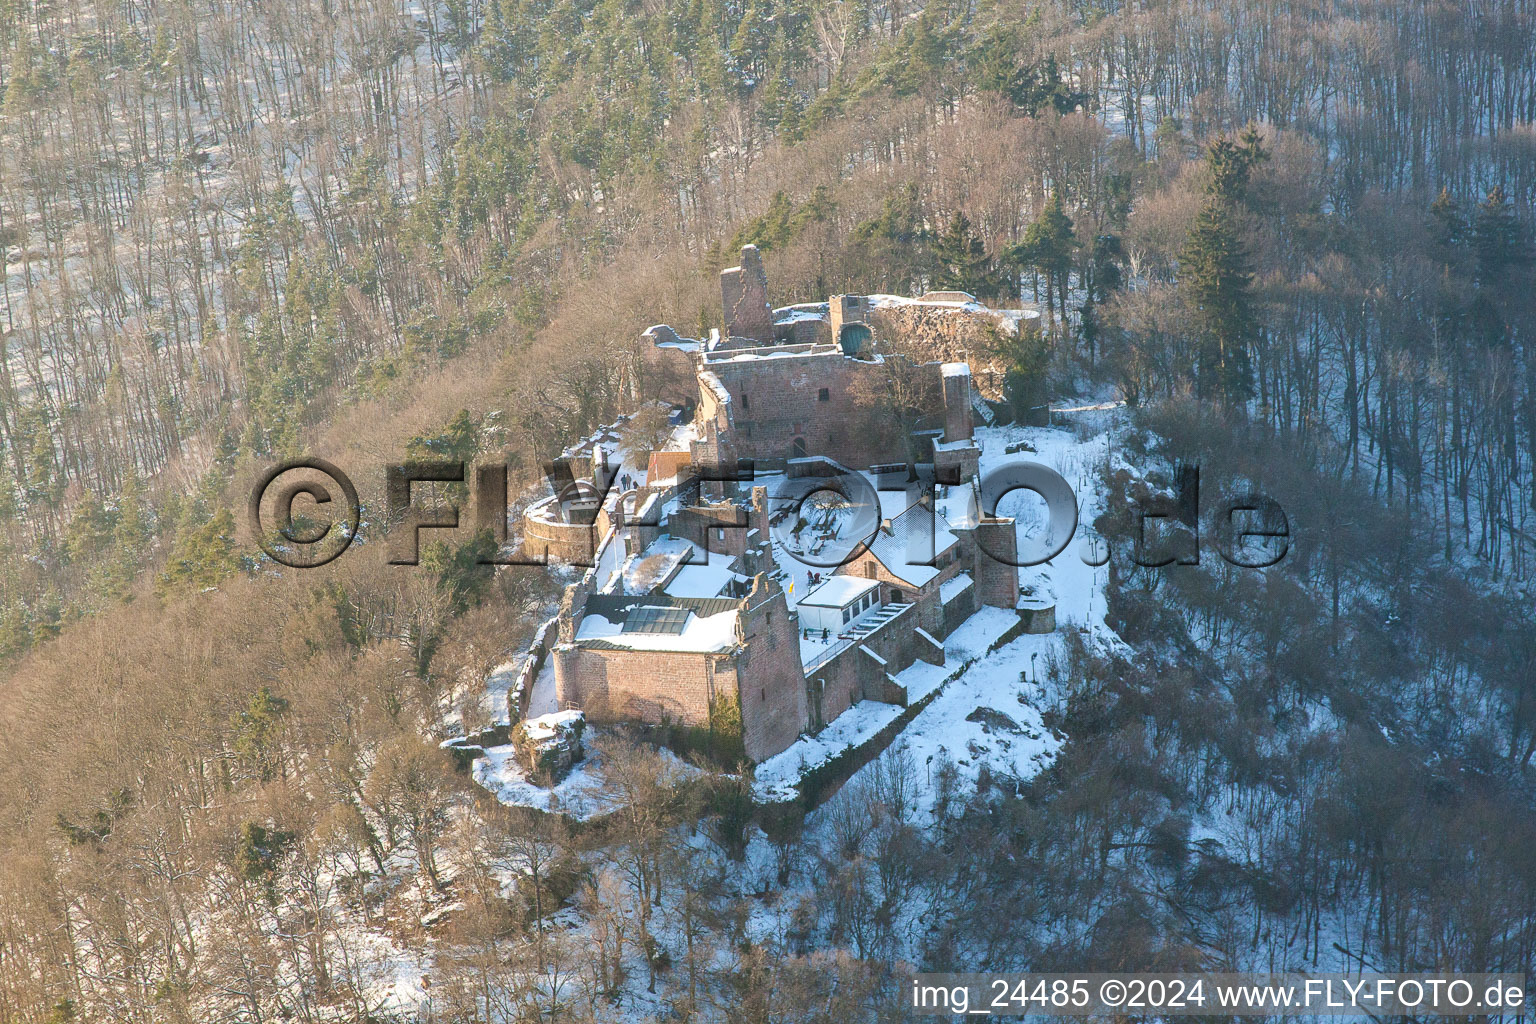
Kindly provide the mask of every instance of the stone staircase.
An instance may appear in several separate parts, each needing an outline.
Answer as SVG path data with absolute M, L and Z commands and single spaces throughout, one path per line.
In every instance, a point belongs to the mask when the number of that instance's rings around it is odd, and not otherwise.
M 912 607 L 912 603 L 897 603 L 884 605 L 849 623 L 847 627 L 837 634 L 837 641 L 823 650 L 811 661 L 804 666 L 807 675 L 815 671 L 839 654 L 860 643 Z

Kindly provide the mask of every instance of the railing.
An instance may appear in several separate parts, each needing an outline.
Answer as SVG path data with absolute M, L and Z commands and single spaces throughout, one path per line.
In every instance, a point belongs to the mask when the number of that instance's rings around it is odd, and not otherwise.
M 888 604 L 849 624 L 850 628 L 839 634 L 837 640 L 804 666 L 804 672 L 808 676 L 854 645 L 863 643 L 877 632 L 899 619 L 912 608 L 913 604 Z

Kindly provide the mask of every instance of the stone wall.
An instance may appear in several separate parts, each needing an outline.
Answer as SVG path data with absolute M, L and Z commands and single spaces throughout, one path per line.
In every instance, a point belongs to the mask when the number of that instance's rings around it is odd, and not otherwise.
M 822 347 L 798 351 L 766 350 L 761 358 L 737 357 L 708 362 L 708 370 L 728 392 L 733 446 L 739 458 L 780 459 L 805 455 L 830 457 L 854 468 L 906 458 L 900 444 L 892 445 L 873 424 L 876 414 L 858 402 L 859 392 L 880 394 L 888 372 L 882 364 L 846 358 L 839 349 Z M 934 374 L 936 395 L 939 369 L 937 365 L 922 370 Z M 942 412 L 934 408 L 935 419 Z
M 937 478 L 940 482 L 953 484 L 962 481 L 967 481 L 977 476 L 979 471 L 980 449 L 970 442 L 959 442 L 953 445 L 940 444 L 935 446 L 933 457 Z
M 774 338 L 772 309 L 768 299 L 768 288 L 766 274 L 756 245 L 746 245 L 740 251 L 740 265 L 721 272 L 722 303 L 728 336 L 754 340 L 761 344 L 771 344 Z
M 522 522 L 521 553 L 527 557 L 587 565 L 592 564 L 596 545 L 601 535 L 600 528 L 591 524 L 565 523 L 533 515 L 524 515 Z
M 840 341 L 842 327 L 846 324 L 865 324 L 870 311 L 870 299 L 865 295 L 837 294 L 830 297 L 828 307 L 828 320 L 830 337 L 835 341 Z
M 974 384 L 984 397 L 1001 401 L 1004 366 L 990 355 L 991 341 L 989 330 L 1000 322 L 996 314 L 959 311 L 952 307 L 904 304 L 873 309 L 868 319 L 878 337 L 890 341 L 897 349 L 920 361 L 965 362 L 970 364 L 974 377 Z
M 807 686 L 812 728 L 818 729 L 833 721 L 856 702 L 867 699 L 885 700 L 894 688 L 882 685 L 886 676 L 901 672 L 917 660 L 928 660 L 930 653 L 928 646 L 917 643 L 917 609 L 908 609 L 856 644 L 851 645 L 827 661 L 808 677 Z
M 558 625 L 558 643 L 569 643 L 573 641 L 581 620 L 585 613 L 585 608 L 588 597 L 592 594 L 595 584 L 595 571 L 590 569 L 580 580 L 567 586 L 563 592 L 559 609 L 556 618 Z
M 689 444 L 692 464 L 701 467 L 730 467 L 735 465 L 738 457 L 733 438 L 732 418 L 733 410 L 729 392 L 714 373 L 706 369 L 700 369 L 698 375 L 700 398 L 694 421 L 699 427 L 700 436 Z M 703 485 L 706 492 L 712 497 L 722 497 L 725 493 L 724 483 L 712 481 Z
M 990 550 L 1016 559 L 1016 536 L 1014 519 L 983 519 L 976 527 L 973 576 L 978 603 L 1012 609 L 1016 607 L 1019 596 L 1019 579 L 1017 567 L 994 558 L 982 549 L 984 543 Z
M 832 658 L 807 679 L 807 685 L 811 730 L 816 731 L 824 727 L 866 696 L 866 692 L 888 669 L 859 644 L 851 646 Z
M 704 728 L 709 725 L 711 698 L 723 684 L 728 694 L 736 690 L 736 669 L 733 655 L 686 652 L 603 650 L 564 645 L 554 650 L 558 706 L 580 708 L 592 722 L 636 721 L 648 724 L 674 724 Z
M 635 721 L 647 724 L 670 724 L 704 728 L 711 724 L 711 702 L 725 696 L 739 701 L 743 746 L 748 757 L 756 763 L 786 748 L 807 728 L 807 705 L 797 628 L 780 589 L 769 577 L 758 576 L 751 594 L 740 602 L 737 627 L 738 648 L 721 653 L 618 650 L 584 647 L 572 643 L 584 606 L 585 590 L 578 584 L 569 588 L 561 615 L 563 643 L 552 651 L 558 706 L 581 708 L 593 722 Z
M 977 589 L 974 583 L 951 601 L 943 606 L 944 632 L 936 635 L 947 636 L 980 608 L 977 602 Z
M 678 510 L 668 519 L 667 530 L 671 535 L 689 540 L 711 554 L 723 554 L 734 558 L 742 556 L 746 551 L 748 530 L 753 526 L 752 518 L 748 511 L 731 502 L 709 505 L 696 505 Z
M 966 441 L 972 439 L 971 377 L 968 365 L 961 363 L 946 363 L 941 366 L 943 382 L 944 424 L 943 440 L 947 442 Z
M 758 576 L 740 614 L 739 631 L 747 644 L 737 664 L 744 747 L 748 758 L 756 763 L 789 747 L 809 725 L 804 673 L 800 658 L 798 626 L 790 614 L 782 590 L 768 576 Z
M 558 634 L 559 617 L 557 616 L 547 620 L 540 625 L 531 642 L 525 660 L 507 694 L 507 705 L 508 721 L 514 725 L 525 717 L 535 682 L 547 659 L 550 643 Z
M 774 327 L 775 342 L 781 344 L 829 344 L 835 339 L 826 320 L 809 316 L 797 316 L 787 321 L 776 323 Z

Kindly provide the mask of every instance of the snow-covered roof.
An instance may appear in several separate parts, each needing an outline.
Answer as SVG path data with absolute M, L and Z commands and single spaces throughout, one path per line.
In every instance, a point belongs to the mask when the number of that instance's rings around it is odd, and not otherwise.
M 915 501 L 920 495 L 920 491 L 917 485 L 913 485 L 905 490 L 897 490 L 889 488 L 877 490 L 880 504 L 880 515 L 882 520 L 894 519 L 904 513 Z M 878 480 L 872 480 L 875 484 L 878 489 Z
M 957 540 L 946 521 L 930 509 L 926 503 L 917 503 L 897 518 L 881 525 L 869 545 L 871 552 L 887 570 L 899 578 L 915 586 L 923 586 L 939 574 L 938 567 L 920 564 L 949 549 Z
M 946 378 L 951 377 L 969 377 L 971 373 L 969 365 L 964 362 L 946 362 L 941 365 L 941 375 Z
M 683 564 L 665 588 L 666 593 L 675 597 L 710 598 L 718 596 L 732 583 L 744 583 L 748 578 L 730 568 L 735 559 L 723 553 L 711 552 L 707 564 Z
M 589 614 L 584 616 L 575 638 L 577 642 L 598 648 L 703 653 L 722 652 L 736 645 L 737 611 L 733 608 L 704 615 L 690 608 L 678 609 L 687 612 L 677 632 L 645 632 L 625 629 L 626 615 L 624 621 L 615 622 L 604 614 Z M 639 605 L 630 614 L 653 609 L 656 605 Z
M 936 502 L 937 511 L 950 526 L 952 530 L 958 529 L 963 530 L 974 529 L 979 519 L 975 491 L 969 487 L 950 488 L 949 495 L 939 495 Z
M 855 602 L 871 589 L 878 586 L 877 581 L 845 575 L 834 575 L 816 587 L 798 602 L 799 605 L 839 608 L 845 607 Z
M 666 583 L 682 563 L 705 562 L 707 555 L 689 540 L 664 534 L 642 551 L 632 554 L 621 567 L 624 593 L 643 594 Z

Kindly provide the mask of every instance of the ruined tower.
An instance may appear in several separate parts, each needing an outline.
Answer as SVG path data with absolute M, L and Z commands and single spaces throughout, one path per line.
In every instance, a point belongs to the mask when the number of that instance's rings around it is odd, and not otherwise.
M 740 265 L 721 271 L 722 303 L 728 337 L 749 339 L 761 345 L 768 345 L 773 343 L 773 313 L 769 302 L 766 274 L 756 245 L 745 245 L 740 251 Z

